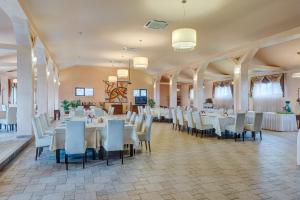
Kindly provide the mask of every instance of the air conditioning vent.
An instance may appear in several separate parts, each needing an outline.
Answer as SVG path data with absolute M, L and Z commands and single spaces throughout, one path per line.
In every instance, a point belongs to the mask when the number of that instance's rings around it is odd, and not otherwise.
M 151 20 L 147 22 L 144 26 L 145 28 L 152 29 L 164 29 L 168 24 L 167 22 L 158 20 Z

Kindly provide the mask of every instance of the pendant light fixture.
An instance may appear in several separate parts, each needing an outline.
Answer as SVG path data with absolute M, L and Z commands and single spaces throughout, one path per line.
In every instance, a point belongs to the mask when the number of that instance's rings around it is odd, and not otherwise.
M 196 47 L 197 43 L 197 33 L 195 29 L 189 28 L 181 28 L 174 30 L 172 33 L 172 46 L 175 51 L 190 51 L 194 49 Z M 187 2 L 186 0 L 182 0 L 183 7 L 184 13 L 183 17 L 185 18 L 185 13 L 186 15 L 185 8 L 185 3 Z
M 128 76 L 128 70 L 126 69 L 118 69 L 117 72 L 117 77 L 120 78 L 127 78 Z
M 148 67 L 148 57 L 144 57 L 138 56 L 140 57 L 134 57 L 133 60 L 133 64 L 134 68 L 145 69 Z M 142 40 L 139 40 L 140 44 L 142 43 Z
M 117 76 L 108 76 L 108 82 L 113 83 L 113 82 L 117 82 Z

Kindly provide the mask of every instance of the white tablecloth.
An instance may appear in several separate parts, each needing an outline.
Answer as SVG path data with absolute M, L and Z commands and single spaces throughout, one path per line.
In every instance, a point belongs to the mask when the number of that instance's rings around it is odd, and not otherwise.
M 201 115 L 201 118 L 202 122 L 204 125 L 211 124 L 215 130 L 215 133 L 220 136 L 222 135 L 222 132 L 225 132 L 225 127 L 229 125 L 233 125 L 235 123 L 235 119 L 234 117 L 218 115 Z
M 101 138 L 105 138 L 106 133 L 105 128 L 105 122 L 101 123 L 91 123 L 86 125 L 86 134 L 85 139 L 87 143 L 87 147 L 90 148 L 95 148 L 95 149 L 100 147 L 100 144 Z M 61 126 L 56 128 L 55 127 L 55 132 L 52 138 L 50 146 L 50 150 L 54 151 L 58 149 L 64 149 L 65 143 L 65 134 L 66 128 L 65 126 Z M 139 141 L 138 137 L 135 130 L 134 126 L 129 124 L 125 124 L 124 129 L 124 144 L 132 144 L 136 147 L 138 147 Z M 74 120 L 81 120 L 78 118 L 76 119 L 71 119 Z
M 264 129 L 276 131 L 285 131 L 287 132 L 292 131 L 296 131 L 298 130 L 296 120 L 296 115 L 294 114 L 278 114 L 274 112 L 264 112 L 263 115 L 263 119 L 262 128 Z M 254 119 L 255 112 L 253 111 L 249 111 L 247 114 L 247 123 L 253 123 Z

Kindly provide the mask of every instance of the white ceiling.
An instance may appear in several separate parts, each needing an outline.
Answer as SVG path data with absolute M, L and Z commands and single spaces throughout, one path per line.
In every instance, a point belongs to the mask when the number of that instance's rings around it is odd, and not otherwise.
M 77 65 L 111 67 L 127 66 L 127 59 L 137 55 L 149 57 L 149 72 L 157 72 L 179 67 L 187 67 L 194 63 L 214 54 L 221 53 L 259 39 L 300 26 L 300 0 L 213 0 L 208 1 L 188 0 L 186 7 L 186 16 L 184 20 L 181 0 L 85 0 L 53 0 L 49 1 L 31 0 L 21 0 L 25 11 L 35 25 L 38 32 L 50 51 L 57 64 L 62 68 Z M 171 46 L 171 31 L 180 27 L 191 27 L 198 30 L 198 46 L 194 51 L 186 53 L 174 52 Z M 166 20 L 170 25 L 165 30 L 147 30 L 142 26 L 150 19 Z M 215 64 L 219 72 L 227 75 L 229 72 L 225 65 Z M 124 47 L 133 47 L 138 48 L 137 52 L 127 52 L 121 49 Z M 114 65 L 110 64 L 112 60 L 116 61 Z M 141 44 L 138 40 L 143 40 Z

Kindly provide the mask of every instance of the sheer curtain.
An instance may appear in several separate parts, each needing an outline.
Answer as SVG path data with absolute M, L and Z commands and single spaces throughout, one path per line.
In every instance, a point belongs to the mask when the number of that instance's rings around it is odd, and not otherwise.
M 220 108 L 232 108 L 233 106 L 233 99 L 230 85 L 226 85 L 224 86 L 218 86 L 215 88 L 214 95 L 214 105 L 215 105 Z
M 283 104 L 283 92 L 279 81 L 274 81 L 276 82 L 271 82 L 263 83 L 265 82 L 254 83 L 253 90 L 253 106 L 255 111 L 264 112 L 276 112 L 282 110 Z

